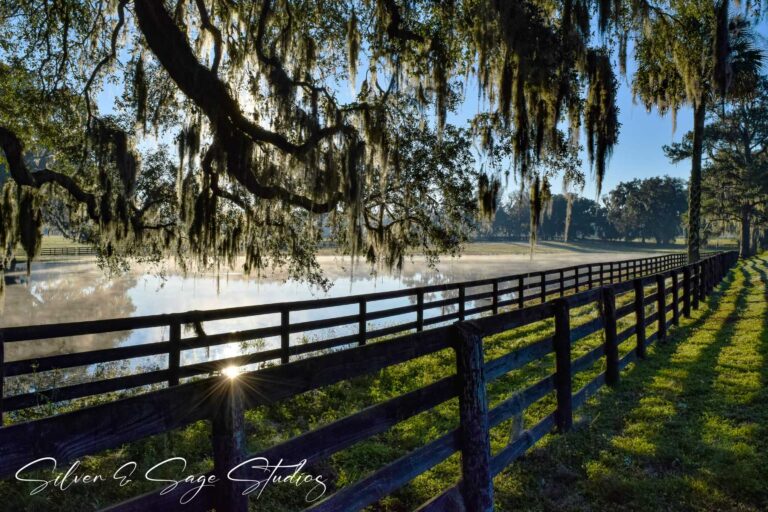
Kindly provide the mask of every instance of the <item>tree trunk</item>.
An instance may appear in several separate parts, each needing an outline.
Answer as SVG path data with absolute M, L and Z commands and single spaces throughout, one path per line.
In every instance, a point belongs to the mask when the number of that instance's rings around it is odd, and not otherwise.
M 748 258 L 751 254 L 751 219 L 749 206 L 743 205 L 741 209 L 740 230 L 740 258 Z
M 703 141 L 706 107 L 704 99 L 694 106 L 694 121 L 693 140 L 692 163 L 689 185 L 688 239 L 688 261 L 693 262 L 698 261 L 700 248 L 700 221 L 701 199 L 701 170 L 703 146 Z

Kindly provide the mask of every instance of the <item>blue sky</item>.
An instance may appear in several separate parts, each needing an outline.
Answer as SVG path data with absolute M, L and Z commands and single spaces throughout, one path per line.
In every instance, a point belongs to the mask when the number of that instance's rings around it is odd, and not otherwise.
M 665 175 L 687 179 L 690 172 L 690 162 L 686 161 L 672 165 L 663 154 L 662 146 L 674 142 L 679 142 L 685 133 L 693 128 L 693 113 L 689 107 L 682 108 L 678 113 L 677 122 L 674 132 L 671 114 L 661 117 L 655 109 L 648 113 L 642 104 L 633 102 L 631 87 L 631 78 L 635 68 L 631 59 L 628 63 L 628 77 L 619 77 L 620 85 L 618 93 L 619 118 L 621 125 L 619 140 L 608 166 L 602 189 L 603 196 L 620 182 L 640 178 Z M 468 86 L 467 98 L 460 111 L 448 117 L 450 123 L 461 124 L 478 112 L 484 105 L 477 103 L 477 85 L 470 82 Z M 591 174 L 587 154 L 583 152 L 582 157 L 584 174 L 588 177 L 585 188 L 581 195 L 591 199 L 596 199 L 596 188 L 594 178 Z M 560 192 L 562 184 L 558 182 L 554 184 L 554 192 Z M 511 181 L 508 188 L 516 189 L 516 185 Z M 582 144 L 585 139 L 583 132 L 580 137 Z
M 633 102 L 631 87 L 631 80 L 635 67 L 631 46 L 627 64 L 628 72 L 626 77 L 619 77 L 620 83 L 618 94 L 619 118 L 621 125 L 619 139 L 609 163 L 602 189 L 603 196 L 620 182 L 634 179 L 665 175 L 687 179 L 690 172 L 690 160 L 673 165 L 664 156 L 662 146 L 679 140 L 693 128 L 693 112 L 688 106 L 679 110 L 674 132 L 671 114 L 661 117 L 655 109 L 648 113 L 644 106 Z M 488 106 L 479 103 L 476 84 L 470 79 L 467 88 L 465 101 L 458 112 L 449 115 L 448 122 L 457 125 L 463 125 L 479 111 Z M 112 112 L 116 88 L 109 83 L 97 100 L 102 113 Z M 584 172 L 587 177 L 585 188 L 581 195 L 593 199 L 597 198 L 594 178 L 591 174 L 586 152 L 582 156 Z M 764 19 L 757 26 L 759 46 L 765 50 L 768 46 L 765 39 L 768 32 L 768 20 Z M 338 90 L 340 101 L 348 101 L 351 95 L 349 89 Z M 554 191 L 560 193 L 561 183 L 555 183 Z M 509 190 L 516 190 L 516 184 L 510 181 Z M 363 79 L 358 75 L 358 84 Z M 172 136 L 164 140 L 171 142 Z M 581 133 L 582 142 L 585 136 Z M 366 68 L 361 64 L 360 69 Z

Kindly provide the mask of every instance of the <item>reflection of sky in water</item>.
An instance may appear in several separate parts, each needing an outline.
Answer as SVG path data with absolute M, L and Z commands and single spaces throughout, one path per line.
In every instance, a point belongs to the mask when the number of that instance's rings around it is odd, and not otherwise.
M 358 269 L 353 277 L 341 260 L 328 259 L 323 262 L 324 270 L 334 285 L 326 292 L 299 282 L 284 282 L 279 279 L 255 279 L 235 272 L 225 273 L 218 277 L 210 275 L 187 277 L 172 272 L 164 279 L 137 269 L 111 280 L 92 263 L 83 262 L 57 265 L 41 264 L 34 268 L 28 284 L 24 275 L 11 275 L 5 298 L 5 310 L 0 323 L 5 326 L 30 325 L 213 309 L 369 293 L 494 277 L 573 265 L 576 259 L 581 263 L 646 256 L 638 254 L 599 253 L 581 254 L 563 253 L 538 256 L 532 263 L 527 256 L 469 257 L 441 262 L 438 272 L 428 268 L 421 262 L 408 262 L 399 276 L 386 275 L 370 276 L 365 268 Z M 168 338 L 168 327 L 49 340 L 8 344 L 5 355 L 8 361 L 40 356 L 160 341 Z M 206 334 L 212 334 L 271 326 L 279 324 L 279 315 L 256 316 L 203 323 Z M 291 312 L 291 323 L 356 314 L 357 304 L 314 310 Z M 213 348 L 210 353 L 205 349 L 185 351 L 182 365 L 210 358 L 227 357 L 241 352 L 240 342 Z M 291 344 L 301 343 L 304 335 L 311 341 L 357 333 L 357 323 L 331 329 L 291 334 Z M 367 306 L 369 312 L 414 304 L 415 296 L 369 302 Z M 415 320 L 416 313 L 368 322 L 368 331 Z M 436 308 L 425 310 L 425 319 L 454 310 L 456 305 L 446 309 Z M 424 297 L 426 304 L 452 296 L 439 293 Z M 264 339 L 264 349 L 279 346 L 279 338 Z M 184 328 L 182 337 L 195 336 L 191 328 Z M 479 293 L 490 288 L 467 289 L 467 294 Z

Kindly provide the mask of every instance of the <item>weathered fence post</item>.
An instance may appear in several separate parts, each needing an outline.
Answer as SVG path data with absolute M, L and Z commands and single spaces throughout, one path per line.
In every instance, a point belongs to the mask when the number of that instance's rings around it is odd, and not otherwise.
M 578 293 L 579 291 L 579 266 L 576 266 L 574 270 L 574 285 L 575 285 L 574 289 L 574 293 Z
M 284 364 L 288 363 L 290 359 L 289 347 L 290 341 L 290 334 L 289 330 L 290 324 L 290 311 L 284 306 L 281 311 L 281 363 Z
M 645 358 L 646 354 L 646 350 L 645 343 L 646 339 L 645 328 L 645 316 L 644 293 L 644 289 L 642 279 L 635 279 L 633 282 L 635 296 L 634 301 L 634 306 L 636 321 L 636 326 L 635 330 L 636 336 L 636 353 L 639 359 Z
M 175 320 L 170 323 L 169 330 L 169 338 L 170 344 L 168 366 L 169 371 L 168 378 L 168 386 L 175 386 L 179 384 L 180 357 L 181 347 L 181 325 L 179 321 Z
M 366 320 L 367 310 L 367 304 L 365 299 L 361 299 L 359 302 L 359 314 L 358 329 L 359 345 L 365 345 L 367 341 L 367 324 Z
M 691 271 L 690 266 L 686 266 L 683 270 L 683 315 L 687 318 L 691 319 Z
M 417 332 L 422 332 L 424 328 L 424 291 L 420 288 L 417 293 Z
M 699 262 L 699 270 L 698 289 L 699 301 L 704 301 L 706 298 L 706 261 Z
M 698 310 L 699 304 L 699 263 L 693 263 L 690 267 L 692 272 L 691 287 L 691 298 L 693 309 Z
M 679 292 L 678 288 L 679 280 L 677 271 L 673 271 L 672 276 L 672 295 L 673 301 L 672 306 L 673 320 L 673 324 L 678 327 L 679 323 Z
M 557 299 L 554 303 L 554 310 L 555 332 L 553 339 L 556 366 L 555 381 L 557 404 L 556 420 L 558 431 L 565 432 L 571 428 L 573 422 L 572 401 L 570 318 L 569 303 L 564 299 Z
M 457 360 L 457 374 L 460 388 L 459 392 L 460 432 L 462 455 L 462 494 L 466 510 L 482 512 L 493 510 L 493 484 L 490 467 L 490 446 L 488 412 L 482 338 L 482 332 L 473 323 L 460 323 L 455 325 L 457 336 L 456 354 Z
M 525 277 L 521 275 L 518 279 L 518 308 L 520 309 L 524 308 L 524 301 L 525 303 L 524 294 L 524 290 L 525 292 L 524 285 Z
M 497 280 L 493 280 L 492 295 L 493 293 L 492 301 L 493 307 L 492 305 L 492 310 L 494 315 L 498 314 L 498 286 L 499 284 Z
M 215 489 L 215 507 L 217 511 L 238 512 L 248 512 L 248 497 L 242 494 L 242 484 L 233 481 L 227 476 L 230 471 L 245 460 L 246 454 L 246 439 L 244 425 L 244 413 L 242 393 L 238 379 L 222 378 L 227 380 L 222 383 L 224 396 L 212 418 L 212 442 L 214 465 L 214 473 L 217 478 Z
M 5 376 L 4 369 L 4 331 L 0 328 L 0 427 L 4 426 L 3 425 L 3 419 L 4 409 L 3 405 L 4 389 L 4 380 Z
M 617 341 L 617 330 L 615 300 L 615 293 L 613 287 L 610 286 L 603 289 L 602 294 L 605 341 L 604 351 L 606 358 L 606 384 L 611 385 L 615 385 L 619 380 L 619 355 Z
M 657 298 L 658 320 L 658 332 L 657 339 L 660 341 L 666 338 L 666 301 L 665 278 L 663 274 L 656 275 L 657 287 Z

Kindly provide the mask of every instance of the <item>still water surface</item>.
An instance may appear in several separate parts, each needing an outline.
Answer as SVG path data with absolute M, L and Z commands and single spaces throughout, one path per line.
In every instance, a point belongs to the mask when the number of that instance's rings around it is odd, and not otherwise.
M 147 269 L 138 267 L 118 277 L 108 277 L 91 261 L 84 260 L 72 262 L 37 264 L 29 277 L 19 273 L 8 276 L 4 312 L 0 321 L 1 326 L 31 325 L 148 315 L 350 295 L 488 278 L 585 263 L 647 257 L 647 253 L 563 253 L 537 255 L 533 262 L 526 255 L 470 256 L 442 261 L 436 270 L 427 268 L 423 261 L 408 262 L 399 275 L 371 275 L 365 267 L 350 271 L 349 259 L 326 257 L 322 261 L 324 270 L 333 284 L 327 291 L 303 283 L 275 278 L 255 278 L 231 271 L 220 275 L 183 275 L 171 269 L 162 277 Z M 5 351 L 7 361 L 150 342 L 168 339 L 168 327 L 9 344 Z M 276 314 L 205 323 L 204 328 L 207 334 L 269 326 L 279 322 Z M 182 365 L 211 358 L 228 357 L 246 350 L 241 344 L 228 344 L 209 350 L 202 349 L 185 351 L 182 356 Z M 295 335 L 291 342 L 296 343 L 355 333 L 357 325 Z M 405 297 L 371 303 L 369 311 L 408 305 L 414 298 Z M 355 314 L 357 305 L 323 309 L 322 317 Z M 408 314 L 370 324 L 368 330 L 413 320 Z M 291 323 L 318 319 L 317 310 L 291 313 Z M 263 349 L 279 346 L 278 339 L 261 340 Z M 450 297 L 439 293 L 426 300 L 439 300 Z M 425 314 L 426 318 L 442 313 L 434 308 Z M 182 336 L 195 336 L 190 326 Z M 154 362 L 163 367 L 164 362 L 155 357 Z

